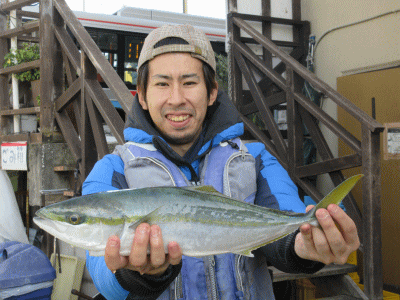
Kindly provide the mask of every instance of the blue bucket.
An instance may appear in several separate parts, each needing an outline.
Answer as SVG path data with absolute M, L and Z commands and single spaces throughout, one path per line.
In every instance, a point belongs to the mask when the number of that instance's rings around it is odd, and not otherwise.
M 56 273 L 49 260 L 45 254 L 41 250 L 34 246 L 27 244 L 16 242 L 6 242 L 0 244 L 0 298 L 7 300 L 16 299 L 20 300 L 37 299 L 51 299 L 51 295 L 53 286 L 53 281 L 56 277 Z

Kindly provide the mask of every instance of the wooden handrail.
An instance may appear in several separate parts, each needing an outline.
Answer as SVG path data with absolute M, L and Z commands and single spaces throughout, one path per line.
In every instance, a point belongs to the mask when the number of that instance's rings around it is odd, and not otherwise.
M 40 68 L 40 60 L 41 59 L 33 61 L 24 63 L 14 66 L 1 69 L 0 70 L 0 75 L 5 75 L 17 73 L 22 72 L 33 69 Z
M 0 116 L 7 116 L 16 115 L 35 114 L 40 113 L 40 107 L 31 107 L 27 108 L 16 109 L 4 110 L 0 110 Z
M 0 12 L 2 11 L 7 12 L 24 7 L 25 6 L 31 5 L 31 4 L 39 2 L 38 0 L 17 0 L 12 2 L 11 2 L 1 5 L 0 6 Z
M 0 33 L 0 38 L 9 38 L 17 36 L 25 33 L 29 33 L 34 32 L 39 30 L 39 21 L 31 21 L 26 23 L 25 23 L 18 27 L 14 29 L 9 29 L 4 31 Z
M 256 30 L 244 21 L 237 17 L 233 17 L 232 20 L 237 26 L 248 34 L 255 40 L 273 54 L 280 58 L 285 63 L 291 65 L 294 71 L 311 84 L 318 90 L 322 91 L 323 93 L 338 105 L 346 109 L 349 114 L 360 122 L 364 126 L 365 126 L 372 132 L 378 131 L 380 132 L 384 130 L 383 126 L 363 111 L 320 79 L 314 74 L 310 72 L 302 65 L 297 61 L 280 49 Z

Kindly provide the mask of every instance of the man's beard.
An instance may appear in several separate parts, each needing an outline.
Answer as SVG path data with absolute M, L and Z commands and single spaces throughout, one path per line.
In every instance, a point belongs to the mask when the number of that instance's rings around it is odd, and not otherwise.
M 167 135 L 159 131 L 159 132 L 161 136 L 168 144 L 173 145 L 184 145 L 195 141 L 196 139 L 196 134 L 194 133 L 188 134 L 182 137 L 176 137 L 168 135 Z

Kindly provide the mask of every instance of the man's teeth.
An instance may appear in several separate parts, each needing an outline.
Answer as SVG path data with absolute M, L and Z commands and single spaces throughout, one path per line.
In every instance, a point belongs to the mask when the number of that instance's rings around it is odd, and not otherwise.
M 179 122 L 185 121 L 185 120 L 189 118 L 189 115 L 184 115 L 186 116 L 168 116 L 168 119 L 172 121 Z

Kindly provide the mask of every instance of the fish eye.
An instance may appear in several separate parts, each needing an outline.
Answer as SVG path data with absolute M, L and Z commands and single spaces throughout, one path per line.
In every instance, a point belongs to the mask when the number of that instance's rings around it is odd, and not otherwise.
M 73 214 L 69 216 L 69 220 L 71 224 L 76 225 L 80 223 L 80 216 L 77 214 Z

